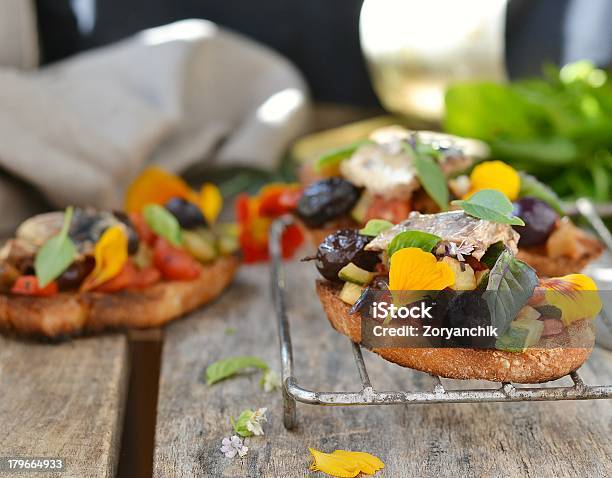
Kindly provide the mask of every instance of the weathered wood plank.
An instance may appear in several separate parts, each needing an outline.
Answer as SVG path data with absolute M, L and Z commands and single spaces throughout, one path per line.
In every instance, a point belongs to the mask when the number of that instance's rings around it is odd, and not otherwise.
M 268 290 L 268 274 L 263 266 L 242 269 L 236 285 L 216 303 L 167 328 L 162 360 L 154 471 L 156 477 L 228 476 L 245 477 L 285 477 L 318 476 L 308 471 L 309 460 L 308 446 L 328 451 L 338 448 L 368 451 L 381 457 L 388 467 L 377 476 L 401 477 L 416 476 L 559 476 L 612 476 L 611 451 L 612 407 L 609 401 L 494 404 L 453 404 L 342 408 L 298 405 L 299 429 L 290 433 L 283 429 L 280 393 L 266 394 L 258 388 L 258 375 L 243 376 L 207 388 L 202 379 L 206 364 L 231 355 L 256 354 L 279 369 L 275 320 Z M 331 329 L 324 318 L 314 293 L 312 268 L 298 264 L 288 264 L 287 277 L 290 288 L 291 323 L 297 374 L 301 384 L 309 388 L 357 390 L 360 385 L 348 340 Z M 266 436 L 248 439 L 249 453 L 243 460 L 226 458 L 218 451 L 222 438 L 232 434 L 229 418 L 244 408 L 269 407 L 269 422 L 265 425 Z M 370 353 L 364 352 L 373 385 L 378 389 L 412 389 L 430 386 L 430 377 L 390 364 Z M 612 353 L 598 349 L 582 372 L 587 383 L 612 383 Z M 238 330 L 233 336 L 224 332 L 229 326 Z M 447 386 L 458 383 L 444 381 Z
M 128 368 L 127 342 L 125 336 L 119 334 L 79 339 L 57 345 L 23 342 L 0 337 L 0 457 L 59 457 L 65 460 L 65 471 L 61 473 L 36 473 L 36 476 L 87 477 L 111 477 L 115 475 L 119 453 Z

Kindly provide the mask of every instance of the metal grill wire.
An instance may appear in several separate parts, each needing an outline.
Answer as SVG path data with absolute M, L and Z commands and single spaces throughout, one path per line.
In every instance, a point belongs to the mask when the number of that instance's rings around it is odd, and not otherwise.
M 296 401 L 309 404 L 342 406 L 406 404 L 411 403 L 466 403 L 489 402 L 607 399 L 612 398 L 612 385 L 589 386 L 584 383 L 578 372 L 572 372 L 569 376 L 573 382 L 573 386 L 565 387 L 546 387 L 518 388 L 510 383 L 502 383 L 500 387 L 492 389 L 446 390 L 439 376 L 433 376 L 433 386 L 432 390 L 416 391 L 375 391 L 372 386 L 362 354 L 360 345 L 351 342 L 355 361 L 362 387 L 360 391 L 350 392 L 339 391 L 335 392 L 313 391 L 300 387 L 294 373 L 293 351 L 285 297 L 286 285 L 282 262 L 281 238 L 285 228 L 293 223 L 292 216 L 283 216 L 271 225 L 269 246 L 272 263 L 271 286 L 277 321 L 282 373 L 284 408 L 284 423 L 286 428 L 291 429 L 296 426 Z M 592 225 L 598 217 L 589 202 L 578 201 L 576 206 Z M 601 227 L 594 227 L 598 234 Z M 609 241 L 612 247 L 612 236 Z M 606 244 L 609 242 L 602 238 Z

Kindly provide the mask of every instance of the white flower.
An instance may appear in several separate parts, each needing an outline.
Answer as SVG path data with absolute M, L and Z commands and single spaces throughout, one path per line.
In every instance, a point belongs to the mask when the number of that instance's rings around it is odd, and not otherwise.
M 456 243 L 448 241 L 442 241 L 436 250 L 436 253 L 442 255 L 447 255 L 452 257 L 456 257 L 459 261 L 463 261 L 466 259 L 462 256 L 472 254 L 474 247 L 468 244 L 461 242 L 458 246 Z
M 246 429 L 255 435 L 263 435 L 264 433 L 261 424 L 267 420 L 265 415 L 268 408 L 260 408 L 253 413 L 246 424 Z
M 242 440 L 237 436 L 235 435 L 230 438 L 223 438 L 222 443 L 220 450 L 227 458 L 234 458 L 237 453 L 240 457 L 244 457 L 248 451 L 248 447 L 244 446 Z
M 261 383 L 263 388 L 265 392 L 271 392 L 278 388 L 280 388 L 281 384 L 281 380 L 279 376 L 276 372 L 271 369 L 267 369 L 263 374 Z

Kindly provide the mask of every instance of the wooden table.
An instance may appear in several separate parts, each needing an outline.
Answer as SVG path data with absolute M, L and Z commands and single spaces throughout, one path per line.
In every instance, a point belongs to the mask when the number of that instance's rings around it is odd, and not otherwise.
M 310 460 L 308 447 L 329 451 L 339 448 L 368 451 L 381 457 L 387 466 L 379 476 L 399 477 L 422 476 L 612 476 L 612 405 L 609 401 L 540 403 L 432 405 L 338 408 L 298 405 L 299 428 L 290 433 L 283 428 L 280 393 L 267 394 L 259 389 L 257 374 L 232 379 L 210 387 L 203 383 L 204 368 L 212 361 L 237 354 L 255 354 L 278 369 L 278 348 L 273 308 L 269 299 L 267 274 L 260 266 L 243 269 L 236 286 L 218 302 L 201 313 L 207 320 L 195 317 L 175 323 L 167 329 L 163 351 L 159 395 L 154 470 L 154 477 L 197 476 L 267 477 L 323 476 L 307 471 Z M 333 331 L 324 318 L 313 288 L 314 266 L 295 263 L 289 265 L 286 273 L 290 286 L 291 323 L 297 374 L 304 386 L 322 389 L 358 389 L 359 381 L 348 340 Z M 228 417 L 237 416 L 244 408 L 269 407 L 269 422 L 265 425 L 266 436 L 248 439 L 249 452 L 245 459 L 227 459 L 219 451 L 222 438 L 233 434 Z M 428 386 L 430 379 L 426 374 L 405 370 L 366 352 L 366 360 L 375 389 L 407 389 Z M 612 353 L 597 349 L 581 373 L 588 383 L 612 382 Z M 228 327 L 238 330 L 233 336 L 225 334 Z
M 266 266 L 243 267 L 234 286 L 215 303 L 166 328 L 161 359 L 155 445 L 153 449 L 140 442 L 123 445 L 122 462 L 135 453 L 154 457 L 154 477 L 281 477 L 322 476 L 308 471 L 310 447 L 328 451 L 339 448 L 368 451 L 381 457 L 387 466 L 378 476 L 398 477 L 413 476 L 612 476 L 612 405 L 610 401 L 500 404 L 424 405 L 377 407 L 332 408 L 298 405 L 299 427 L 291 433 L 283 429 L 280 394 L 260 391 L 258 374 L 245 375 L 208 387 L 203 380 L 205 367 L 214 360 L 234 355 L 256 354 L 278 371 L 278 346 Z M 128 347 L 125 335 L 113 334 L 53 345 L 20 342 L 0 338 L 0 456 L 59 456 L 66 459 L 66 472 L 58 475 L 39 473 L 28 476 L 89 477 L 115 476 L 117 469 L 124 470 L 119 476 L 147 476 L 126 471 L 118 462 L 127 387 Z M 348 341 L 331 329 L 322 315 L 313 289 L 314 270 L 308 264 L 288 264 L 292 329 L 297 373 L 303 386 L 325 389 L 357 389 L 359 382 Z M 266 436 L 247 439 L 250 453 L 243 459 L 226 459 L 219 451 L 222 438 L 233 434 L 228 418 L 246 408 L 268 407 L 268 421 L 265 425 Z M 389 364 L 367 352 L 365 358 L 376 389 L 405 389 L 429 386 L 429 376 Z M 597 349 L 581 373 L 588 383 L 612 382 L 612 353 Z M 144 363 L 131 368 L 132 375 L 144 373 L 151 365 Z

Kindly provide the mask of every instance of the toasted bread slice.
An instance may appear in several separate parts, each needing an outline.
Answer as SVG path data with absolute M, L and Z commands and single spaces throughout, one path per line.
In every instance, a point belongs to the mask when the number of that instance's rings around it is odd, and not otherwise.
M 85 293 L 73 292 L 62 293 L 51 297 L 32 297 L 9 295 L 0 295 L 0 329 L 13 331 L 19 334 L 51 337 L 67 336 L 113 328 L 133 328 L 140 329 L 160 326 L 218 297 L 233 279 L 239 264 L 238 258 L 230 256 L 220 258 L 205 266 L 199 278 L 191 281 L 164 281 L 143 289 L 122 291 L 114 293 L 89 292 Z
M 371 350 L 383 358 L 398 365 L 453 379 L 478 379 L 505 382 L 526 383 L 539 383 L 557 379 L 579 368 L 590 357 L 594 344 L 594 333 L 589 321 L 584 320 L 575 323 L 560 335 L 543 341 L 543 348 L 532 348 L 520 353 L 492 350 L 461 348 L 388 348 Z M 361 316 L 357 314 L 349 314 L 350 306 L 341 301 L 338 295 L 340 286 L 321 280 L 316 283 L 317 292 L 328 319 L 335 329 L 357 343 L 361 343 Z

